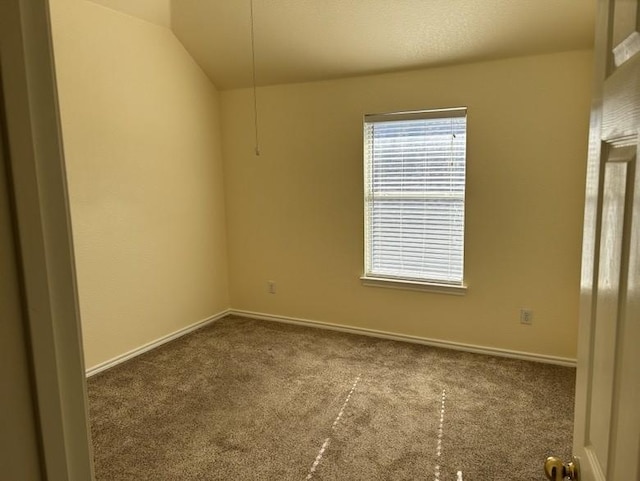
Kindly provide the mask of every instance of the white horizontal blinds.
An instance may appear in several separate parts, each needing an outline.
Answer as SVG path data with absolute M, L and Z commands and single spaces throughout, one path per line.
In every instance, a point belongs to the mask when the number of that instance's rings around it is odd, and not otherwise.
M 365 150 L 366 258 L 365 275 L 461 285 L 463 280 L 464 219 L 466 136 L 466 109 L 365 116 Z

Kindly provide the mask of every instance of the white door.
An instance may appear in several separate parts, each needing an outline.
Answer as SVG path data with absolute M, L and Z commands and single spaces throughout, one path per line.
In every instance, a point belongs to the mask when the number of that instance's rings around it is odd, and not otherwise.
M 574 453 L 579 460 L 581 481 L 640 481 L 640 170 L 637 162 L 640 122 L 640 35 L 638 31 L 640 9 L 639 0 L 599 0 L 596 34 L 594 97 L 591 118 L 582 266 L 580 323 L 574 440 Z

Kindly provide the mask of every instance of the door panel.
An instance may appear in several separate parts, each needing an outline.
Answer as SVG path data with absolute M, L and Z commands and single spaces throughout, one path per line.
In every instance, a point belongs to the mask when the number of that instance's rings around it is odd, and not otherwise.
M 600 265 L 597 289 L 597 300 L 592 381 L 594 389 L 592 393 L 588 437 L 593 442 L 593 448 L 604 472 L 606 471 L 612 408 L 613 378 L 610 374 L 614 369 L 617 322 L 601 322 L 602 318 L 618 319 L 619 309 L 619 292 L 624 215 L 625 195 L 627 176 L 626 163 L 611 163 L 605 167 L 602 212 L 603 216 L 600 246 L 600 257 L 603 261 Z
M 627 60 L 608 77 L 604 86 L 604 102 L 602 108 L 603 122 L 601 138 L 616 145 L 624 145 L 635 146 L 640 122 L 640 56 L 636 53 L 632 58 Z
M 627 257 L 628 271 L 624 288 L 625 296 L 621 305 L 623 321 L 620 326 L 620 333 L 618 337 L 617 352 L 616 380 L 614 388 L 614 396 L 618 402 L 613 418 L 612 443 L 611 449 L 612 463 L 621 477 L 611 479 L 621 479 L 640 480 L 640 474 L 640 171 L 636 167 L 635 174 L 633 204 L 628 207 L 631 213 L 629 221 L 629 241 Z
M 638 0 L 620 0 L 613 4 L 612 44 L 616 46 L 621 43 L 633 33 L 637 30 L 638 20 Z

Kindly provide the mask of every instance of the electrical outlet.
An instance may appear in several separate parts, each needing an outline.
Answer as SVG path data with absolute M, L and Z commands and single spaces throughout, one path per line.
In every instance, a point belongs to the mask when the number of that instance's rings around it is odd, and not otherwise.
M 521 308 L 520 311 L 520 323 L 523 324 L 527 325 L 531 325 L 533 321 L 533 311 L 530 309 L 525 308 Z
M 268 293 L 272 294 L 276 294 L 276 285 L 275 281 L 268 281 Z

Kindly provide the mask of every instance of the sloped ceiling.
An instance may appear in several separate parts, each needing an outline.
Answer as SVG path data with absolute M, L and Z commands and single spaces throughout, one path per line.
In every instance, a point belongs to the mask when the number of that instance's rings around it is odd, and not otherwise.
M 596 0 L 253 0 L 257 83 L 263 85 L 307 81 L 398 70 L 403 70 L 498 58 L 591 48 L 593 44 Z M 250 0 L 92 0 L 134 15 L 157 18 L 165 3 L 170 2 L 170 25 L 174 33 L 219 89 L 226 89 L 251 86 Z

